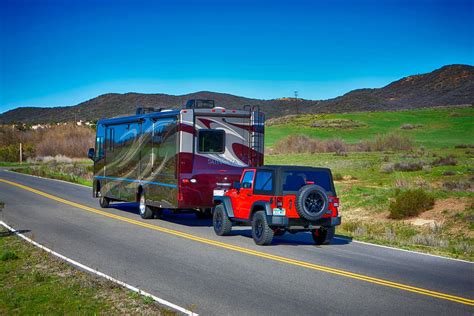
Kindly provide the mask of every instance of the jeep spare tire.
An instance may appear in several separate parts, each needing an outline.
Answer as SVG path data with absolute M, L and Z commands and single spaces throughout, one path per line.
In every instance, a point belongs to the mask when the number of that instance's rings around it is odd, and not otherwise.
M 296 196 L 296 209 L 298 214 L 303 218 L 310 221 L 314 221 L 319 219 L 328 211 L 329 200 L 325 190 L 321 186 L 315 185 L 304 185 L 298 192 Z

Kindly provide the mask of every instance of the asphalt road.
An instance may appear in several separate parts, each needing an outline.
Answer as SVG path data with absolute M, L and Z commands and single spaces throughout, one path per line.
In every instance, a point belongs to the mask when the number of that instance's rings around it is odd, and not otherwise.
M 0 181 L 0 200 L 5 202 L 5 208 L 0 214 L 0 219 L 17 229 L 30 231 L 25 235 L 64 255 L 169 301 L 204 315 L 265 315 L 394 314 L 429 314 L 474 315 L 474 264 L 337 239 L 332 245 L 317 247 L 313 243 L 310 235 L 303 233 L 276 237 L 272 246 L 262 247 L 254 245 L 248 227 L 235 227 L 231 237 L 215 237 L 210 220 L 197 220 L 193 214 L 166 214 L 164 220 L 142 220 L 137 213 L 136 205 L 129 203 L 114 204 L 112 208 L 102 209 L 107 215 L 91 212 L 89 208 L 100 209 L 97 200 L 92 198 L 90 188 L 0 170 L 0 178 L 21 184 L 81 205 L 80 207 L 61 202 Z M 451 297 L 440 297 L 425 290 L 435 291 Z M 420 290 L 407 291 L 407 284 Z M 392 282 L 388 285 L 379 279 Z M 457 301 L 459 297 L 469 301 Z

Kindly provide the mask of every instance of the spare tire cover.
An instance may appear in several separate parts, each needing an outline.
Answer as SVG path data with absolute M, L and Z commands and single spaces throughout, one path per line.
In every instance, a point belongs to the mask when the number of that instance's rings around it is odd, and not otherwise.
M 304 185 L 298 192 L 296 196 L 296 208 L 297 212 L 301 217 L 310 221 L 314 221 L 319 219 L 327 212 L 329 203 L 328 197 L 325 190 L 321 186 L 315 185 Z

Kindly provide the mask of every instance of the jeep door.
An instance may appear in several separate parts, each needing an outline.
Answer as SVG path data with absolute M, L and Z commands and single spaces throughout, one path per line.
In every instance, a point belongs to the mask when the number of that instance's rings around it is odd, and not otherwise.
M 255 169 L 246 169 L 243 174 L 241 180 L 241 188 L 232 199 L 232 204 L 234 212 L 235 217 L 240 218 L 248 219 L 253 202 L 252 196 L 253 190 L 253 186 L 255 175 Z

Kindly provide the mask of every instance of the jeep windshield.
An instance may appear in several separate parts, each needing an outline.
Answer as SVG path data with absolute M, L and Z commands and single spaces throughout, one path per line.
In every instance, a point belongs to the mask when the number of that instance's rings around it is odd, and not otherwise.
M 333 184 L 332 177 L 330 171 L 325 169 L 315 170 L 284 170 L 282 173 L 282 189 L 284 194 L 292 193 L 296 193 L 301 187 L 307 184 L 315 184 L 320 186 L 330 193 L 335 194 L 335 189 Z

